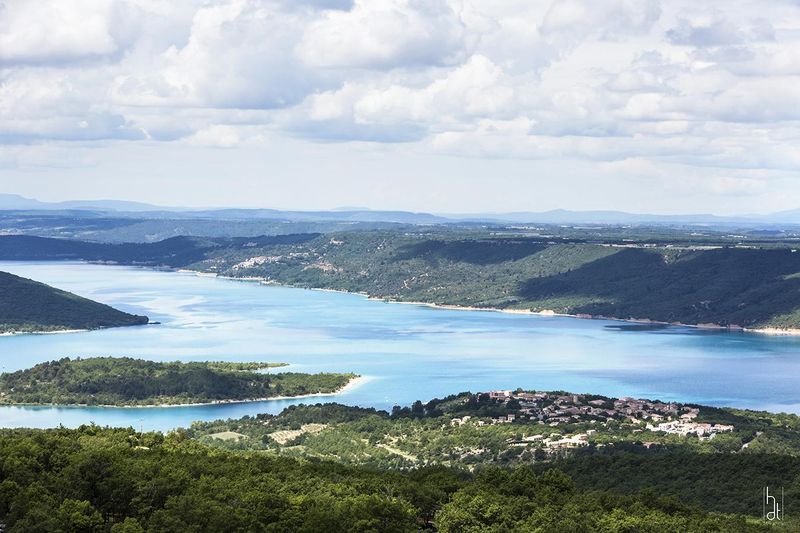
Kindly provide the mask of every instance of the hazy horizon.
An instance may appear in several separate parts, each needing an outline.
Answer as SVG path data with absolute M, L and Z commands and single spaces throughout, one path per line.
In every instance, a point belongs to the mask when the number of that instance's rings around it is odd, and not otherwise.
M 210 211 L 233 210 L 270 210 L 292 212 L 323 212 L 392 211 L 422 214 L 428 214 L 445 217 L 450 216 L 483 216 L 534 213 L 566 212 L 583 213 L 599 212 L 620 213 L 636 216 L 704 216 L 727 218 L 754 218 L 776 214 L 784 211 L 777 211 L 761 213 L 750 212 L 726 215 L 710 212 L 679 212 L 638 211 L 600 208 L 596 209 L 571 209 L 567 207 L 558 207 L 546 210 L 506 211 L 430 211 L 401 208 L 384 209 L 367 206 L 336 206 L 319 208 L 295 207 L 278 207 L 267 205 L 249 205 L 245 204 L 235 205 L 161 205 L 149 202 L 119 198 L 98 197 L 94 198 L 67 198 L 50 202 L 36 198 L 13 194 L 0 192 L 0 210 L 5 209 L 3 201 L 6 197 L 17 197 L 21 200 L 43 203 L 43 210 L 48 206 L 57 205 L 63 203 L 93 205 L 91 204 L 120 203 L 139 204 L 139 210 L 146 210 L 145 206 L 167 211 Z M 109 208 L 111 210 L 126 211 L 120 208 Z M 29 209 L 37 210 L 36 206 Z

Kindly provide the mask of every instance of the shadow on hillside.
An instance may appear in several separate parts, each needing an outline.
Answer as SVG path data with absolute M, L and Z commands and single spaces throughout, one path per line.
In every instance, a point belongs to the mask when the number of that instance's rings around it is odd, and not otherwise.
M 491 240 L 462 240 L 454 241 L 428 240 L 418 243 L 406 245 L 399 248 L 395 256 L 396 260 L 422 259 L 435 264 L 442 260 L 482 265 L 487 265 L 519 260 L 548 248 L 543 244 L 520 239 L 493 239 Z
M 178 236 L 151 243 L 125 243 L 115 244 L 19 235 L 0 236 L 0 260 L 66 260 L 111 261 L 123 264 L 164 265 L 180 267 L 205 259 L 210 252 L 227 247 L 241 248 L 246 247 L 304 243 L 318 237 L 319 234 L 292 234 L 286 235 L 252 237 L 218 238 L 187 236 Z
M 605 329 L 626 332 L 637 332 L 658 331 L 666 329 L 670 326 L 666 324 L 660 323 L 644 323 L 640 324 L 632 323 L 626 324 L 613 324 L 604 326 Z
M 758 250 L 725 248 L 712 250 L 686 252 L 675 261 L 666 262 L 663 255 L 657 251 L 641 249 L 623 249 L 614 254 L 586 264 L 575 270 L 554 276 L 529 279 L 518 288 L 518 296 L 530 302 L 554 299 L 587 298 L 601 299 L 605 302 L 577 305 L 567 310 L 572 313 L 612 316 L 622 318 L 648 318 L 666 322 L 735 324 L 745 326 L 755 324 L 800 308 L 800 279 L 784 277 L 800 271 L 800 253 L 793 253 L 789 250 Z

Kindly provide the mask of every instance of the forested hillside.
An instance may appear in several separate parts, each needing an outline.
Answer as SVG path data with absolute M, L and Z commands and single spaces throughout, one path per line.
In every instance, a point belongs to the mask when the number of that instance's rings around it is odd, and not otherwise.
M 284 244 L 293 244 L 305 242 L 315 238 L 317 234 L 302 234 L 268 237 L 210 238 L 178 236 L 153 243 L 136 243 L 112 244 L 83 241 L 14 235 L 0 237 L 0 259 L 7 260 L 78 260 L 159 266 L 181 267 L 222 252 L 227 249 L 254 248 Z
M 234 277 L 256 277 L 282 284 L 362 292 L 378 298 L 484 308 L 547 311 L 566 314 L 640 319 L 689 324 L 716 324 L 722 326 L 800 328 L 800 254 L 791 242 L 738 245 L 728 237 L 717 239 L 708 237 L 699 245 L 684 233 L 675 231 L 673 244 L 662 234 L 652 243 L 649 234 L 632 239 L 511 235 L 437 228 L 418 228 L 414 231 L 375 231 L 228 239 L 177 238 L 150 244 L 115 245 L 26 237 L 0 237 L 0 259 L 78 259 L 187 268 Z
M 64 359 L 38 364 L 31 368 L 0 375 L 0 404 L 53 404 L 126 405 L 180 404 L 261 399 L 280 395 L 287 396 L 335 392 L 345 386 L 356 375 L 331 373 L 311 374 L 283 372 L 272 374 L 257 371 L 277 365 L 256 363 L 201 362 L 156 362 L 124 357 L 98 357 L 85 359 Z
M 139 325 L 148 323 L 148 317 L 129 314 L 115 309 L 111 307 L 41 283 L 0 271 L 0 332 L 52 331 L 78 329 L 94 329 L 121 326 Z
M 298 246 L 273 247 L 261 250 L 231 250 L 196 263 L 193 268 L 234 276 L 255 276 L 293 285 L 342 289 L 394 300 L 537 311 L 551 310 L 557 313 L 643 319 L 691 324 L 707 323 L 751 327 L 800 327 L 800 254 L 789 247 L 657 246 L 594 243 L 514 237 L 403 234 L 383 232 L 326 235 Z
M 173 212 L 149 213 L 149 216 L 139 216 L 133 213 L 122 215 L 109 212 L 77 211 L 48 211 L 44 210 L 22 211 L 10 211 L 0 210 L 0 233 L 69 239 L 83 239 L 96 242 L 113 243 L 135 243 L 156 242 L 178 236 L 189 236 L 206 238 L 249 237 L 306 233 L 317 233 L 358 229 L 375 229 L 399 227 L 396 223 L 376 221 L 292 220 L 277 218 L 257 218 L 255 213 L 245 211 L 230 218 L 220 218 L 216 212 L 189 214 L 180 214 Z
M 632 403 L 601 396 L 550 392 L 535 402 L 499 401 L 484 394 L 465 393 L 397 409 L 391 413 L 333 403 L 291 406 L 276 416 L 265 414 L 234 420 L 220 420 L 193 424 L 191 434 L 207 444 L 233 449 L 267 450 L 291 456 L 329 458 L 356 465 L 405 468 L 436 464 L 469 466 L 480 464 L 524 464 L 558 457 L 577 451 L 593 453 L 616 447 L 644 450 L 666 450 L 707 453 L 776 454 L 800 458 L 800 416 L 678 404 L 663 404 L 630 414 Z M 666 419 L 677 420 L 683 413 L 692 418 L 662 430 L 657 426 Z M 216 440 L 213 434 L 231 430 L 240 434 L 237 440 Z M 566 438 L 575 435 L 581 436 L 574 440 L 555 438 L 554 433 Z
M 653 490 L 632 494 L 583 488 L 557 469 L 538 473 L 527 467 L 512 469 L 487 468 L 476 474 L 440 467 L 404 472 L 379 471 L 348 467 L 329 462 L 310 462 L 255 453 L 244 454 L 210 449 L 186 438 L 182 431 L 165 435 L 86 426 L 76 430 L 0 430 L 0 521 L 9 532 L 41 531 L 110 532 L 115 533 L 193 531 L 237 532 L 252 531 L 301 532 L 411 532 L 434 529 L 444 533 L 475 533 L 517 531 L 542 531 L 571 533 L 641 531 L 665 533 L 791 531 L 797 522 L 771 525 L 753 517 L 717 514 L 663 495 Z M 751 515 L 761 513 L 757 486 Z M 709 483 L 725 472 L 719 470 Z
M 503 399 L 484 394 L 460 394 L 386 412 L 334 404 L 290 406 L 277 416 L 264 414 L 240 419 L 195 423 L 186 434 L 207 445 L 234 451 L 256 451 L 301 459 L 326 460 L 379 469 L 406 469 L 441 466 L 477 471 L 492 466 L 516 467 L 529 466 L 540 472 L 556 466 L 569 473 L 583 489 L 633 493 L 648 489 L 713 511 L 758 514 L 755 488 L 767 485 L 784 486 L 789 500 L 800 498 L 800 416 L 790 415 L 559 392 L 515 392 Z

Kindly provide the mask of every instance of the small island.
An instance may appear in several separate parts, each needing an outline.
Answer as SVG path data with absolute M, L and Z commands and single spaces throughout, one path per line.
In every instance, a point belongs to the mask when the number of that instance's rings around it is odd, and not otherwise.
M 280 397 L 331 394 L 339 391 L 358 376 L 351 373 L 325 373 L 311 374 L 288 372 L 268 373 L 269 368 L 288 366 L 284 363 L 193 362 L 157 362 L 125 357 L 67 358 L 38 364 L 31 368 L 0 375 L 0 404 L 128 406 L 152 406 L 254 401 Z

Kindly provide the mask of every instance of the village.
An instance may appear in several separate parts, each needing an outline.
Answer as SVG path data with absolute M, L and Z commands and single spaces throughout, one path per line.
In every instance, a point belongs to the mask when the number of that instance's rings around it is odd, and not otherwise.
M 699 413 L 699 408 L 672 402 L 668 403 L 627 397 L 618 399 L 606 398 L 593 395 L 546 392 L 530 392 L 503 390 L 495 390 L 488 393 L 490 399 L 514 408 L 515 413 L 510 413 L 505 416 L 492 418 L 490 424 L 535 423 L 556 428 L 562 425 L 580 423 L 598 424 L 602 427 L 614 422 L 640 425 L 633 432 L 651 431 L 684 436 L 696 435 L 700 440 L 710 440 L 720 433 L 734 431 L 734 425 L 714 424 L 695 421 Z M 590 437 L 597 433 L 597 429 L 588 429 L 583 432 L 568 437 L 555 432 L 548 436 L 540 434 L 524 437 L 516 445 L 526 445 L 539 442 L 547 449 L 574 448 L 588 445 Z M 469 421 L 471 416 L 451 419 L 451 425 L 460 425 Z M 485 421 L 477 421 L 477 425 L 486 425 Z M 648 447 L 655 443 L 645 442 Z

